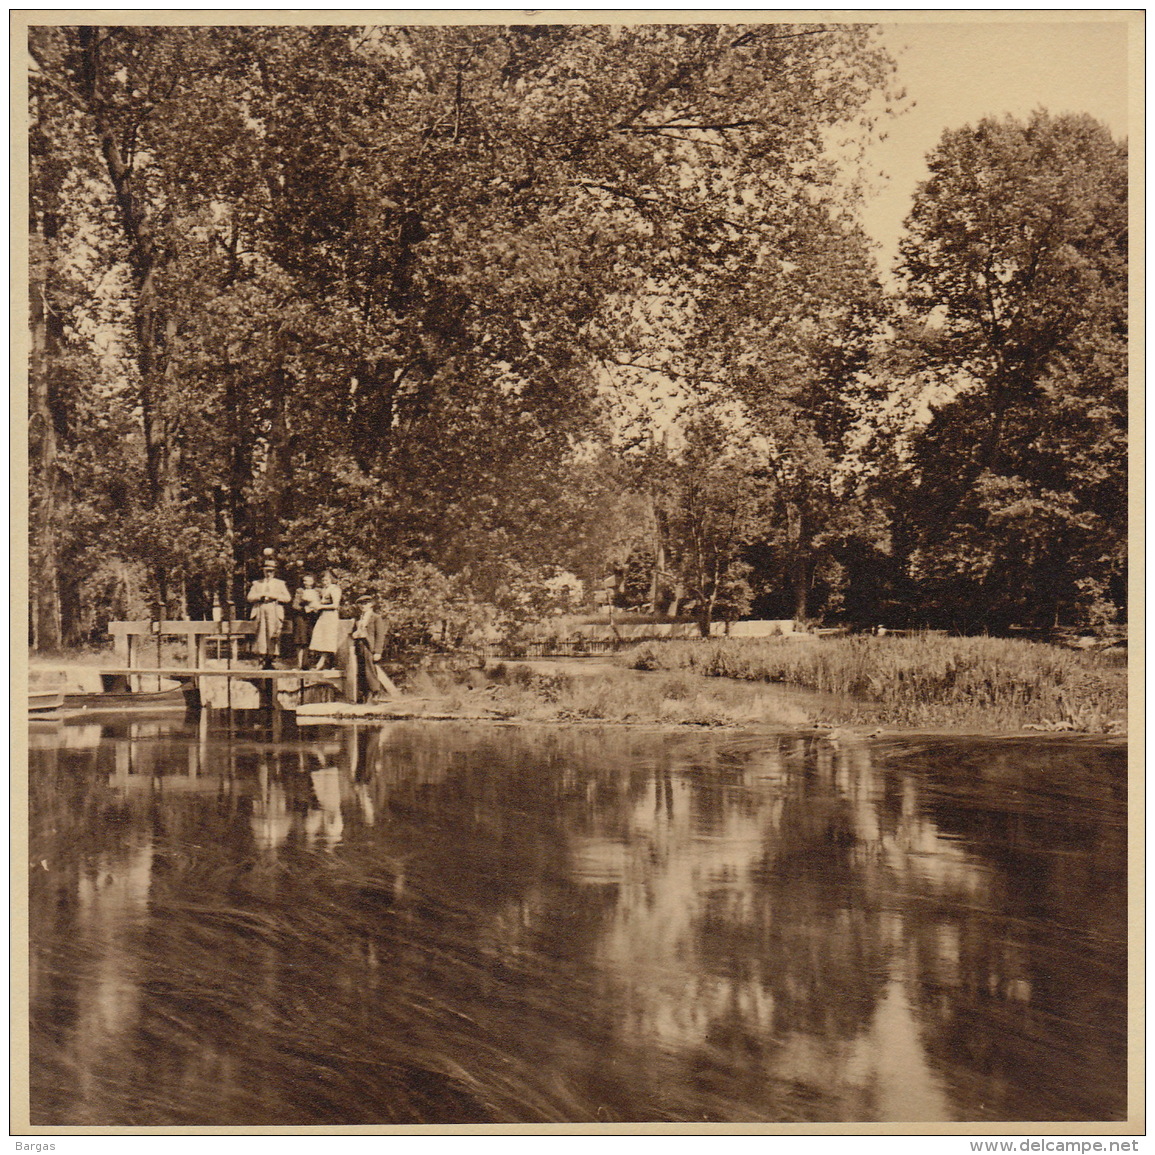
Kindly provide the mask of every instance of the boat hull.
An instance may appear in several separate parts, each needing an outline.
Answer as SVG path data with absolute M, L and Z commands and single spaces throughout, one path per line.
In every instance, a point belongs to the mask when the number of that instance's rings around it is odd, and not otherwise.
M 59 710 L 64 704 L 65 696 L 61 690 L 38 690 L 30 689 L 28 694 L 29 700 L 29 713 L 34 716 L 53 712 Z
M 194 683 L 185 687 L 155 692 L 134 692 L 114 691 L 99 693 L 70 693 L 63 696 L 62 708 L 70 713 L 148 711 L 182 711 L 196 704 L 196 688 Z

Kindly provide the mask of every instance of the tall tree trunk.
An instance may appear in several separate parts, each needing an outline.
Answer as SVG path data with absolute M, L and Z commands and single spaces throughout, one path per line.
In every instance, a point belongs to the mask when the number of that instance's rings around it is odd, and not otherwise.
M 790 571 L 790 584 L 794 607 L 794 620 L 799 623 L 806 622 L 808 615 L 808 604 L 810 585 L 810 567 L 806 542 L 807 538 L 805 520 L 802 510 L 796 508 L 789 518 L 789 545 L 791 550 Z
M 271 397 L 274 408 L 269 430 L 268 456 L 266 461 L 263 541 L 259 544 L 276 548 L 279 544 L 285 515 L 285 499 L 291 476 L 291 450 L 289 434 L 288 408 L 289 404 L 287 394 L 289 377 L 282 365 L 274 371 L 270 385 Z
M 659 612 L 659 607 L 667 564 L 667 550 L 666 545 L 668 530 L 666 514 L 658 507 L 654 491 L 651 487 L 650 494 L 651 513 L 654 527 L 654 559 L 650 585 L 649 597 L 652 614 L 656 617 Z
M 806 622 L 808 615 L 809 578 L 807 560 L 803 554 L 798 553 L 792 561 L 791 570 L 791 581 L 794 609 L 794 620 L 799 623 Z
M 30 236 L 30 316 L 31 346 L 29 363 L 30 409 L 29 446 L 31 475 L 34 482 L 30 505 L 30 543 L 31 645 L 38 650 L 60 649 L 63 634 L 55 521 L 59 481 L 56 427 L 50 399 L 50 340 L 48 318 L 48 255 L 51 238 L 33 231 Z
M 654 559 L 649 592 L 649 602 L 652 614 L 657 615 L 661 590 L 662 576 L 666 568 L 666 557 L 665 546 L 659 534 L 656 540 L 654 552 Z
M 227 480 L 220 494 L 218 513 L 220 530 L 229 543 L 229 567 L 225 582 L 226 592 L 225 599 L 231 606 L 234 616 L 242 616 L 246 607 L 243 575 L 246 556 L 252 555 L 254 548 L 252 518 L 246 495 L 253 478 L 253 460 L 251 426 L 244 420 L 244 394 L 238 383 L 238 369 L 226 360 L 224 372 L 225 388 L 224 412 L 227 423 Z
M 155 506 L 165 501 L 169 490 L 167 463 L 165 410 L 163 392 L 164 380 L 161 331 L 163 327 L 155 294 L 155 269 L 150 267 L 141 279 L 138 290 L 136 309 L 137 359 L 141 377 L 140 407 L 149 501 Z
M 165 317 L 156 279 L 171 255 L 156 239 L 153 216 L 137 184 L 134 168 L 128 161 L 106 100 L 107 77 L 100 47 L 108 34 L 95 26 L 78 28 L 83 63 L 81 94 L 94 121 L 99 145 L 116 198 L 121 225 L 129 250 L 129 262 L 137 294 L 135 313 L 137 345 L 136 355 L 141 377 L 141 413 L 150 501 L 158 503 L 172 497 L 173 480 L 169 451 L 165 396 L 167 377 L 166 337 L 174 331 L 173 323 Z
M 702 598 L 698 603 L 697 620 L 700 636 L 704 638 L 710 637 L 716 598 L 716 593 L 711 593 L 708 598 Z

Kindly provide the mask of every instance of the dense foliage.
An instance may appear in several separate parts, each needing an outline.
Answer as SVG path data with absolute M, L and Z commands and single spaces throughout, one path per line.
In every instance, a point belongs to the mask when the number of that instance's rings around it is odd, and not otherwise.
M 917 195 L 904 246 L 909 308 L 934 319 L 914 342 L 913 379 L 942 387 L 931 418 L 914 436 L 895 506 L 907 542 L 910 575 L 943 623 L 1003 628 L 1013 622 L 1050 627 L 1065 621 L 1111 621 L 1125 603 L 1127 522 L 1127 173 L 1125 149 L 1090 117 L 1052 117 L 1037 112 L 1028 123 L 989 120 L 946 135 L 930 159 L 931 177 Z
M 891 314 L 855 216 L 855 184 L 832 159 L 835 141 L 863 142 L 893 69 L 866 26 L 697 24 L 411 27 L 38 27 L 30 30 L 30 425 L 32 644 L 49 649 L 101 631 L 106 619 L 153 612 L 206 616 L 215 597 L 238 613 L 262 547 L 277 547 L 291 581 L 305 568 L 335 567 L 346 589 L 382 592 L 406 628 L 460 641 L 489 622 L 548 611 L 573 573 L 591 590 L 616 571 L 618 600 L 712 617 L 880 611 L 896 591 L 944 613 L 1010 579 L 1025 594 L 996 615 L 1007 621 L 1045 597 L 1047 614 L 1109 617 L 1121 597 L 1125 239 L 1115 226 L 1125 202 L 1121 147 L 1089 121 L 992 126 L 973 157 L 953 160 L 950 137 L 911 220 L 909 313 L 947 307 L 949 325 L 888 346 Z M 980 220 L 1004 278 L 1030 221 L 1049 257 L 1025 292 L 1036 353 L 1023 359 L 1020 333 L 986 348 L 954 267 L 977 243 L 959 213 Z M 954 389 L 931 423 L 886 430 L 895 395 L 936 378 Z M 985 165 L 974 189 L 947 178 Z

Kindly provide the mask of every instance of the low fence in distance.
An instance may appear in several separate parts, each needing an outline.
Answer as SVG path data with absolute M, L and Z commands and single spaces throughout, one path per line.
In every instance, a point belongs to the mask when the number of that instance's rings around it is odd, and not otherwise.
M 582 639 L 564 640 L 550 639 L 519 642 L 501 642 L 487 644 L 480 648 L 484 657 L 510 660 L 553 657 L 569 657 L 592 656 L 616 652 L 638 644 L 639 639 L 628 638 L 612 639 Z
M 684 621 L 654 621 L 646 623 L 625 623 L 615 626 L 605 624 L 580 626 L 567 638 L 539 638 L 528 640 L 491 642 L 480 649 L 486 657 L 514 659 L 522 658 L 575 657 L 612 653 L 644 643 L 681 639 L 696 640 L 702 637 L 697 623 Z M 750 620 L 730 623 L 714 622 L 711 626 L 711 637 L 757 638 L 790 635 L 796 631 L 792 620 Z

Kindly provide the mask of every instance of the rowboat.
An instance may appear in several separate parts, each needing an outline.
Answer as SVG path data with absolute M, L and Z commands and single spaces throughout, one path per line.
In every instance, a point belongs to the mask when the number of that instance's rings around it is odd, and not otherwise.
M 52 688 L 29 688 L 28 694 L 30 715 L 39 716 L 59 710 L 64 704 L 65 695 L 60 689 Z
M 188 705 L 189 688 L 178 688 L 153 692 L 144 691 L 134 692 L 111 691 L 83 693 L 67 693 L 63 695 L 63 708 L 70 710 L 90 710 L 111 711 L 184 709 Z
M 104 708 L 151 708 L 171 706 L 176 707 L 184 706 L 186 699 L 186 689 L 178 688 L 154 692 L 111 691 L 80 693 L 66 693 L 64 697 L 64 706 L 71 708 L 99 707 Z

